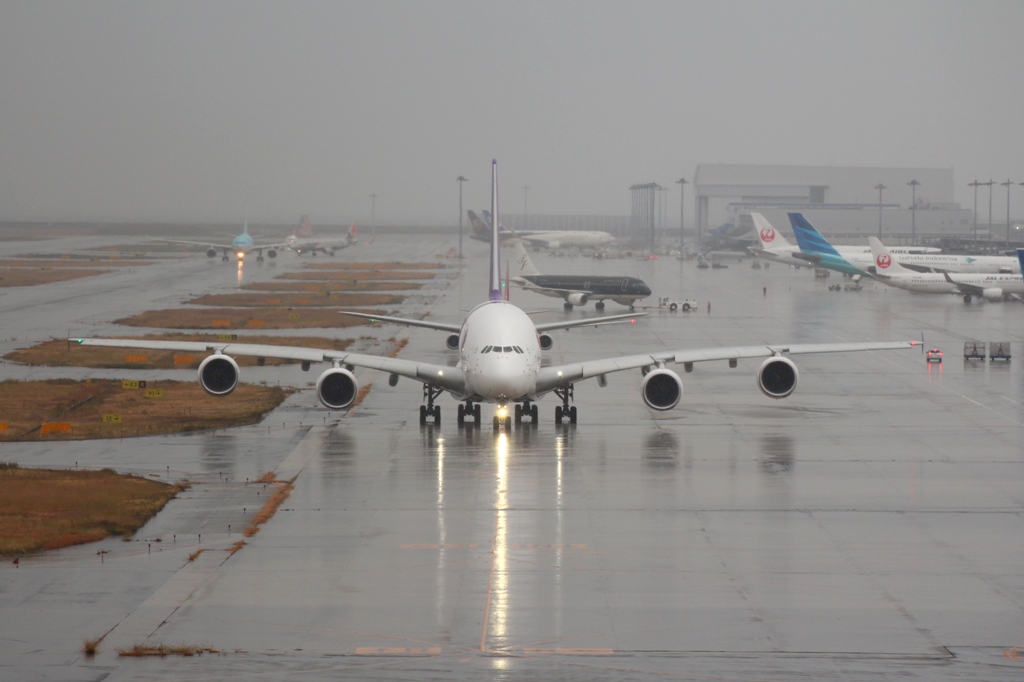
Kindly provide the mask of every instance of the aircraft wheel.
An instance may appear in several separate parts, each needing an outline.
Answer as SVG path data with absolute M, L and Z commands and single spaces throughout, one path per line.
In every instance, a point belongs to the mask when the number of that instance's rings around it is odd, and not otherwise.
M 514 408 L 515 424 L 522 424 L 523 410 L 523 405 L 517 403 Z
M 966 303 L 970 303 L 972 299 L 973 298 L 969 295 L 965 295 L 963 298 L 964 302 Z
M 434 423 L 439 425 L 441 421 L 441 410 L 439 405 L 435 405 L 432 412 Z
M 419 423 L 422 425 L 426 424 L 427 416 L 427 409 L 425 405 L 420 405 L 420 412 Z
M 500 422 L 499 417 L 495 415 L 493 418 L 493 430 L 497 432 L 500 428 Z
M 576 406 L 571 406 L 569 409 L 569 420 L 571 424 L 577 424 L 577 410 Z
M 511 432 L 512 428 L 512 417 L 508 415 L 505 419 L 505 427 L 507 431 Z
M 573 304 L 569 303 L 570 302 L 565 302 L 563 306 L 563 307 L 566 311 L 570 311 L 573 310 Z
M 604 310 L 605 306 L 604 302 L 602 301 L 598 301 L 595 305 L 595 309 L 601 311 L 599 310 Z
M 257 262 L 263 262 L 264 260 L 265 259 L 261 256 L 260 255 L 257 259 Z
M 222 262 L 228 262 L 229 258 L 226 256 L 222 256 Z
M 463 425 L 465 420 L 465 412 L 466 414 L 465 405 L 459 403 L 457 407 L 457 422 L 459 425 Z
M 563 409 L 560 405 L 555 407 L 555 424 L 562 424 L 563 414 Z
M 530 414 L 532 421 L 536 424 L 538 420 L 538 406 L 535 404 L 530 407 Z
M 473 406 L 473 416 L 476 422 L 479 424 L 481 420 L 481 405 L 477 404 Z

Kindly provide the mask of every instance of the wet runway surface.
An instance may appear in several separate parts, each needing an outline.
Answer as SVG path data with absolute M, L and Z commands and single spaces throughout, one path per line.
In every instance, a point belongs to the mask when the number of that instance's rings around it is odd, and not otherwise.
M 311 390 L 297 393 L 259 425 L 201 434 L 124 440 L 0 445 L 0 459 L 28 466 L 102 466 L 196 483 L 128 542 L 117 539 L 26 558 L 0 568 L 0 675 L 5 679 L 105 680 L 256 679 L 563 679 L 567 680 L 1020 679 L 1024 666 L 1024 392 L 1019 363 L 964 362 L 959 355 L 965 339 L 1012 341 L 1014 353 L 1024 349 L 1024 306 L 912 295 L 869 284 L 860 292 L 833 292 L 806 271 L 750 268 L 750 261 L 706 271 L 672 259 L 599 261 L 536 255 L 541 271 L 640 275 L 657 294 L 699 298 L 698 313 L 653 312 L 631 324 L 555 332 L 552 364 L 653 350 L 761 343 L 920 339 L 947 352 L 943 365 L 927 365 L 919 350 L 798 357 L 801 384 L 788 400 L 770 401 L 755 388 L 756 361 L 705 363 L 683 377 L 686 393 L 676 410 L 655 414 L 640 401 L 638 370 L 577 384 L 578 425 L 554 425 L 554 396 L 540 401 L 541 423 L 495 435 L 485 405 L 483 427 L 457 427 L 453 399 L 441 397 L 442 424 L 419 427 L 420 386 L 404 379 L 393 389 L 381 373 L 359 374 L 374 386 L 363 403 L 344 416 L 320 408 Z M 138 334 L 110 323 L 126 313 L 176 305 L 190 294 L 233 290 L 237 268 L 198 256 L 85 280 L 2 292 L 3 351 L 52 336 Z M 486 245 L 469 242 L 466 268 L 453 267 L 395 311 L 455 322 L 484 297 Z M 453 363 L 440 332 L 382 326 L 339 331 L 383 350 L 392 335 L 410 339 L 401 357 Z M 371 248 L 342 252 L 335 260 L 431 260 L 454 244 L 452 237 L 379 237 Z M 296 487 L 276 516 L 232 556 L 227 552 L 268 492 L 254 480 L 270 469 Z M 117 657 L 117 648 L 159 643 L 209 646 L 221 653 L 191 658 L 141 659 Z M 594 314 L 591 306 L 565 314 L 558 301 L 513 290 L 513 300 L 541 321 Z M 0 377 L 139 376 L 147 372 L 24 368 L 5 363 Z M 272 380 L 303 388 L 318 375 L 292 367 L 243 369 L 242 381 Z M 299 267 L 287 253 L 258 269 L 245 264 L 244 278 L 267 278 Z M 107 634 L 92 660 L 80 654 L 82 640 Z

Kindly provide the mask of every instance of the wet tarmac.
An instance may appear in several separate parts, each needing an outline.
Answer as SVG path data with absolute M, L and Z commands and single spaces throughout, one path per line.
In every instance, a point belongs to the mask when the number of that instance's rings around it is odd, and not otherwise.
M 956 297 L 918 296 L 869 284 L 860 292 L 832 292 L 808 272 L 779 267 L 753 271 L 749 261 L 710 271 L 671 259 L 600 261 L 535 255 L 541 271 L 640 275 L 657 294 L 699 298 L 698 313 L 652 312 L 635 323 L 556 333 L 551 363 L 660 349 L 758 343 L 921 339 L 946 351 L 945 363 L 928 365 L 918 351 L 799 357 L 801 383 L 791 398 L 771 402 L 754 387 L 755 362 L 701 364 L 683 379 L 687 391 L 676 410 L 656 414 L 641 404 L 639 371 L 611 375 L 606 389 L 591 381 L 576 386 L 579 425 L 554 425 L 554 397 L 540 401 L 541 423 L 495 436 L 486 406 L 483 427 L 457 427 L 454 401 L 443 397 L 440 426 L 417 425 L 420 388 L 408 380 L 390 388 L 380 373 L 359 375 L 374 386 L 361 406 L 342 416 L 319 408 L 310 390 L 300 391 L 259 425 L 209 433 L 112 441 L 0 444 L 0 460 L 28 465 L 108 467 L 196 484 L 127 542 L 119 539 L 28 557 L 0 568 L 0 678 L 66 680 L 374 679 L 755 680 L 827 679 L 1020 680 L 1024 667 L 1024 389 L 1019 364 L 961 360 L 964 339 L 1024 341 L 1021 304 L 964 303 Z M 2 291 L 3 351 L 52 336 L 141 333 L 111 324 L 125 313 L 175 305 L 188 295 L 236 288 L 237 269 L 199 256 L 73 282 Z M 458 321 L 485 290 L 485 245 L 469 241 L 466 267 L 455 266 L 396 311 Z M 371 249 L 343 251 L 337 260 L 432 260 L 455 243 L 452 237 L 378 237 Z M 274 518 L 236 554 L 227 552 L 268 492 L 254 480 L 271 469 L 296 487 Z M 454 363 L 441 335 L 427 329 L 357 328 L 357 334 L 410 339 L 402 357 Z M 125 658 L 115 652 L 135 644 L 204 645 L 220 652 L 191 658 Z M 513 290 L 513 300 L 543 320 L 594 314 L 591 306 L 566 314 L 555 300 Z M 276 380 L 305 389 L 317 374 L 293 367 L 243 369 L 243 381 Z M 4 363 L 0 377 L 121 376 L 130 372 L 25 368 Z M 299 267 L 288 253 L 261 268 L 244 265 L 244 277 L 268 277 Z M 105 635 L 98 656 L 85 658 L 81 642 Z

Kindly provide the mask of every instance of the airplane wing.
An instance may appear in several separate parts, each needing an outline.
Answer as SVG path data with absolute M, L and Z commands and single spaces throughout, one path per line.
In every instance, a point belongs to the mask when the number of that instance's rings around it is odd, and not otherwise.
M 161 238 L 154 238 L 147 235 L 147 239 L 160 242 L 186 245 L 199 246 L 207 248 L 212 248 L 220 250 L 227 249 L 231 249 L 232 250 L 236 248 L 233 244 L 221 244 L 206 242 L 201 242 L 184 240 L 180 240 Z
M 904 349 L 914 347 L 918 342 L 868 342 L 859 343 L 772 345 L 667 351 L 649 354 L 626 356 L 555 366 L 542 367 L 538 375 L 536 390 L 538 394 L 591 378 L 619 371 L 656 366 L 671 363 L 687 365 L 698 362 L 769 357 L 777 355 Z
M 559 329 L 568 329 L 573 327 L 590 326 L 599 326 L 607 324 L 613 324 L 625 322 L 647 314 L 643 312 L 631 313 L 611 315 L 589 318 L 537 324 L 535 326 L 539 333 Z
M 346 311 L 339 311 L 344 315 L 352 316 L 370 320 L 375 322 L 379 321 L 390 322 L 407 326 L 419 327 L 459 334 L 463 328 L 458 324 L 434 322 L 423 320 L 376 315 Z
M 314 363 L 327 362 L 382 371 L 436 386 L 458 393 L 463 392 L 465 385 L 464 373 L 459 368 L 374 355 L 300 347 L 222 342 L 185 342 L 146 340 L 100 339 L 80 338 L 75 340 L 81 345 L 179 351 L 186 352 L 216 352 L 231 356 L 246 356 L 275 358 Z
M 942 272 L 946 281 L 955 286 L 960 294 L 981 297 L 984 295 L 985 287 L 954 281 L 948 272 Z

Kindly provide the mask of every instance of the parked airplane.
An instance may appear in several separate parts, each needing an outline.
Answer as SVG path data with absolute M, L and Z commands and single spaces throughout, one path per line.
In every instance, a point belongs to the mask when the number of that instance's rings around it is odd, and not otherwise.
M 287 242 L 271 244 L 255 244 L 252 236 L 248 233 L 247 220 L 246 220 L 241 234 L 235 237 L 229 244 L 146 237 L 155 241 L 205 247 L 207 257 L 214 258 L 219 251 L 223 254 L 221 260 L 225 262 L 229 260 L 229 254 L 235 254 L 239 260 L 243 260 L 247 254 L 256 252 L 258 262 L 262 262 L 264 249 L 270 258 L 276 257 L 277 251 L 287 247 Z
M 918 293 L 938 293 L 962 295 L 965 302 L 970 302 L 974 296 L 989 301 L 997 301 L 1015 299 L 1024 302 L 1024 278 L 1020 275 L 1001 274 L 923 273 L 905 268 L 901 264 L 877 238 L 872 236 L 869 240 L 874 258 L 875 279 L 888 285 Z M 1024 261 L 1017 264 L 1024 266 Z
M 870 275 L 865 269 L 855 266 L 849 259 L 853 254 L 842 254 L 832 245 L 799 213 L 789 213 L 790 223 L 800 247 L 799 252 L 792 255 L 796 258 L 803 259 L 814 267 L 834 270 L 852 275 Z
M 580 247 L 601 247 L 618 241 L 615 237 L 604 231 L 550 231 L 542 232 L 538 231 L 526 232 L 512 231 L 499 224 L 499 239 L 505 240 L 517 237 L 528 243 L 536 249 L 545 248 Z M 469 209 L 468 214 L 474 232 L 472 238 L 483 241 L 490 242 L 491 238 L 490 218 L 491 214 L 485 210 L 483 219 Z
M 761 258 L 799 267 L 811 267 L 812 263 L 806 254 L 800 257 L 800 247 L 791 243 L 781 234 L 774 227 L 763 215 L 752 211 L 751 216 L 754 221 L 761 247 L 750 247 L 750 251 Z M 853 266 L 865 268 L 871 263 L 871 246 L 841 245 L 833 245 L 834 249 Z M 942 250 L 932 247 L 889 247 L 892 254 L 913 254 L 938 253 Z
M 318 250 L 325 254 L 333 256 L 335 252 L 356 244 L 356 224 L 352 225 L 344 237 L 315 237 L 307 214 L 301 215 L 300 227 L 290 236 L 286 240 L 287 247 L 299 254 L 308 253 L 312 256 L 316 256 Z
M 533 265 L 521 240 L 515 239 L 515 244 L 519 274 L 511 278 L 511 283 L 530 291 L 564 300 L 564 309 L 569 310 L 578 305 L 585 305 L 589 300 L 594 300 L 596 310 L 604 310 L 604 300 L 611 300 L 626 306 L 632 309 L 636 301 L 651 296 L 651 290 L 641 279 L 633 277 L 602 275 L 544 275 Z
M 497 403 L 494 428 L 511 428 L 512 419 L 507 410 L 512 403 L 517 424 L 524 416 L 538 422 L 537 400 L 551 392 L 562 400 L 555 410 L 555 420 L 577 422 L 577 406 L 571 405 L 575 384 L 594 377 L 604 387 L 608 373 L 639 369 L 644 376 L 640 391 L 643 401 L 652 409 L 662 411 L 676 407 L 682 394 L 682 380 L 667 364 L 681 364 L 688 373 L 696 362 L 727 360 L 733 368 L 741 358 L 765 358 L 755 375 L 758 387 L 769 398 L 785 398 L 795 390 L 799 378 L 796 366 L 785 354 L 907 349 L 917 342 L 770 345 L 661 351 L 542 367 L 541 351 L 551 345 L 541 332 L 551 329 L 602 323 L 630 316 L 620 315 L 536 325 L 526 313 L 502 297 L 500 242 L 496 226 L 492 231 L 487 299 L 469 312 L 461 325 L 379 317 L 375 319 L 438 329 L 456 336 L 459 360 L 454 367 L 391 357 L 299 347 L 221 342 L 186 342 L 107 339 L 77 339 L 81 345 L 212 352 L 199 366 L 199 382 L 208 393 L 221 396 L 231 393 L 239 382 L 239 369 L 231 355 L 283 358 L 302 361 L 305 370 L 314 362 L 330 362 L 333 366 L 322 373 L 316 383 L 316 393 L 326 408 L 339 410 L 351 407 L 358 393 L 358 382 L 352 371 L 356 366 L 387 372 L 393 387 L 402 376 L 422 383 L 426 404 L 420 406 L 420 423 L 440 423 L 440 407 L 433 402 L 446 391 L 458 400 L 458 420 L 460 424 L 468 417 L 480 423 L 480 403 Z M 492 214 L 498 216 L 497 162 L 492 162 Z

